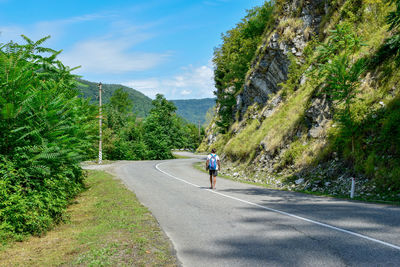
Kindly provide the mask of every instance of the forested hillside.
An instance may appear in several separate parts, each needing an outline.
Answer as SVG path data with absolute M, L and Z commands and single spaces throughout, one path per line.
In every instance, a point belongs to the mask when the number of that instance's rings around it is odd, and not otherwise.
M 175 100 L 169 100 L 174 103 L 177 108 L 177 114 L 189 122 L 198 124 L 200 120 L 201 125 L 205 124 L 207 112 L 215 106 L 215 99 L 211 98 L 207 98 L 203 99 Z M 102 87 L 103 91 L 102 96 L 102 100 L 104 104 L 108 104 L 113 94 L 116 90 L 121 89 L 128 94 L 128 98 L 132 101 L 132 112 L 140 118 L 145 118 L 149 113 L 152 107 L 151 99 L 135 89 L 118 84 L 103 84 Z M 90 98 L 90 102 L 94 104 L 98 104 L 98 83 L 91 82 L 83 79 L 78 79 L 78 83 L 77 88 L 85 98 Z
M 209 127 L 199 151 L 205 151 L 216 146 L 227 164 L 226 170 L 239 179 L 250 180 L 292 190 L 303 190 L 339 196 L 347 196 L 352 178 L 356 178 L 356 197 L 363 199 L 386 200 L 400 200 L 400 91 L 399 86 L 400 30 L 400 1 L 360 0 L 322 0 L 312 1 L 280 0 L 249 10 L 246 17 L 231 30 L 223 34 L 222 43 L 215 51 L 213 58 L 217 100 L 217 114 Z
M 111 97 L 116 90 L 121 88 L 127 93 L 133 104 L 132 107 L 132 112 L 136 114 L 137 116 L 142 118 L 146 117 L 149 113 L 150 109 L 152 108 L 151 99 L 140 92 L 131 88 L 122 85 L 116 84 L 103 84 L 102 87 L 103 91 L 102 96 L 102 100 L 105 104 L 109 103 Z M 98 103 L 98 83 L 96 83 L 80 79 L 77 79 L 79 83 L 77 87 L 78 89 L 85 98 L 90 98 L 90 102 L 95 104 Z
M 177 108 L 177 114 L 192 123 L 196 124 L 200 123 L 202 126 L 206 121 L 206 116 L 207 112 L 211 109 L 212 110 L 215 105 L 215 98 L 205 98 L 203 99 L 199 99 L 177 100 L 171 100 Z

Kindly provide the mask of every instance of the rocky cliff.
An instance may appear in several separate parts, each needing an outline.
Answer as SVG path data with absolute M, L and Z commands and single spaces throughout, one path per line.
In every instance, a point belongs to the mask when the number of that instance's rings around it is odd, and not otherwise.
M 327 1 L 321 0 L 315 1 L 294 1 L 285 5 L 278 25 L 275 30 L 268 34 L 260 47 L 256 57 L 253 62 L 252 67 L 248 74 L 242 91 L 237 97 L 237 104 L 236 109 L 242 114 L 246 113 L 247 108 L 255 103 L 265 105 L 271 96 L 279 91 L 281 87 L 280 84 L 286 81 L 289 69 L 290 61 L 288 57 L 289 53 L 295 56 L 296 60 L 303 61 L 303 51 L 312 36 L 318 35 L 318 28 L 326 9 L 320 9 L 327 6 Z M 300 9 L 301 9 L 300 15 L 295 17 L 292 15 Z
M 383 150 L 367 154 L 368 147 L 378 150 L 380 145 L 368 143 L 367 137 L 372 131 L 367 130 L 368 120 L 373 118 L 377 128 L 373 130 L 379 135 L 378 118 L 384 121 L 388 114 L 382 115 L 384 105 L 397 105 L 399 92 L 397 83 L 400 79 L 383 68 L 390 66 L 396 68 L 391 58 L 385 58 L 379 63 L 375 63 L 390 36 L 395 33 L 387 31 L 385 17 L 393 8 L 379 1 L 331 1 L 327 0 L 305 1 L 278 1 L 277 9 L 279 13 L 274 28 L 264 33 L 264 37 L 253 60 L 241 90 L 236 96 L 236 104 L 233 109 L 234 122 L 226 134 L 220 134 L 214 120 L 207 130 L 207 135 L 198 151 L 208 151 L 212 146 L 218 149 L 225 163 L 224 172 L 236 178 L 291 189 L 315 191 L 336 195 L 347 195 L 352 176 L 357 178 L 358 196 L 363 197 L 400 199 L 400 169 L 398 174 L 392 162 L 382 165 L 378 165 L 379 158 L 387 153 L 394 157 L 399 154 L 398 147 L 391 148 L 390 152 Z M 318 66 L 315 60 L 318 49 L 318 43 L 323 43 L 336 25 L 349 24 L 354 32 L 365 44 L 365 48 L 352 54 L 352 58 L 366 57 L 370 63 L 360 79 L 356 99 L 352 104 L 352 113 L 360 131 L 356 137 L 352 135 L 352 152 L 348 151 L 349 144 L 341 133 L 344 131 L 335 119 L 339 114 L 336 102 L 321 92 L 324 82 L 311 79 L 310 72 Z M 389 168 L 393 179 L 379 178 L 379 169 Z M 388 195 L 379 192 L 385 191 L 385 186 L 393 189 Z M 369 166 L 362 162 L 372 158 Z

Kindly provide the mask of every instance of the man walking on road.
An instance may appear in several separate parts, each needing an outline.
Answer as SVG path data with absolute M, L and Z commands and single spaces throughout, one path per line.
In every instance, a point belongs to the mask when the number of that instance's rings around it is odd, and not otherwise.
M 210 179 L 210 183 L 211 185 L 210 189 L 215 189 L 216 179 L 217 174 L 218 176 L 218 170 L 220 170 L 220 161 L 219 157 L 216 153 L 216 149 L 214 147 L 211 152 L 212 153 L 208 155 L 206 163 L 206 169 L 209 170 Z

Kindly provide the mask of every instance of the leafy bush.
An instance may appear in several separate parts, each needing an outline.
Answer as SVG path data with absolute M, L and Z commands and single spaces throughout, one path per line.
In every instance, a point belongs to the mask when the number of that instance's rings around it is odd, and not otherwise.
M 352 111 L 352 104 L 356 97 L 360 83 L 360 76 L 365 70 L 366 63 L 364 59 L 355 60 L 354 55 L 362 46 L 361 40 L 352 30 L 350 24 L 344 23 L 336 26 L 327 39 L 326 43 L 321 43 L 317 49 L 316 65 L 310 76 L 320 84 L 321 89 L 321 93 L 325 95 L 335 103 L 335 119 L 342 127 L 342 138 L 350 138 L 352 141 L 352 147 L 351 152 L 354 153 L 354 140 L 357 130 Z
M 388 105 L 377 110 L 372 109 L 363 119 L 356 124 L 358 131 L 355 140 L 355 150 L 353 154 L 354 160 L 354 169 L 358 172 L 369 178 L 374 179 L 379 191 L 386 192 L 387 188 L 391 188 L 391 192 L 400 192 L 399 165 L 400 167 L 400 98 L 396 96 Z M 338 136 L 333 137 L 334 144 L 338 149 L 346 153 L 345 149 L 352 145 L 350 139 L 337 138 Z
M 390 25 L 389 30 L 396 29 L 398 29 L 400 26 L 400 0 L 384 0 L 388 3 L 392 5 L 393 4 L 395 4 L 396 8 L 396 9 L 388 14 L 387 19 L 387 23 Z
M 0 129 L 0 183 L 0 209 L 1 235 L 4 237 L 27 233 L 40 234 L 46 231 L 50 226 L 63 218 L 64 210 L 69 200 L 73 197 L 82 189 L 84 176 L 78 164 L 81 160 L 93 155 L 93 121 L 95 109 L 86 101 L 77 97 L 77 93 L 74 89 L 75 85 L 75 77 L 71 74 L 71 70 L 55 58 L 60 52 L 40 46 L 48 37 L 42 39 L 36 42 L 24 37 L 27 44 L 21 45 L 11 42 L 0 47 Z
M 398 96 L 391 99 L 387 106 L 381 100 L 379 109 L 369 107 L 360 96 L 365 92 L 360 91 L 361 76 L 366 68 L 366 61 L 362 59 L 356 59 L 355 55 L 361 46 L 361 41 L 351 29 L 349 25 L 343 24 L 337 26 L 328 38 L 326 43 L 319 46 L 316 71 L 318 72 L 317 79 L 320 85 L 322 93 L 327 95 L 334 101 L 335 113 L 334 119 L 338 122 L 338 128 L 331 131 L 330 139 L 333 145 L 350 164 L 354 172 L 374 179 L 379 191 L 383 192 L 390 187 L 392 192 L 400 191 L 400 182 L 398 174 L 399 159 L 400 113 Z M 377 68 L 382 62 L 376 61 L 376 55 L 381 56 L 382 50 L 378 50 L 373 58 L 371 69 Z M 382 47 L 386 46 L 395 38 L 391 38 Z M 390 62 L 385 62 L 386 67 L 391 66 Z M 379 98 L 373 101 L 378 102 Z

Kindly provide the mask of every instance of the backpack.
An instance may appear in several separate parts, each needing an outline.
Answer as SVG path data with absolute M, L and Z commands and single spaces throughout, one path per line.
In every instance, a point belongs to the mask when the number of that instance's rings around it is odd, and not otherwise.
M 217 158 L 216 154 L 211 154 L 211 156 L 209 162 L 209 170 L 217 170 L 217 161 L 216 156 Z

